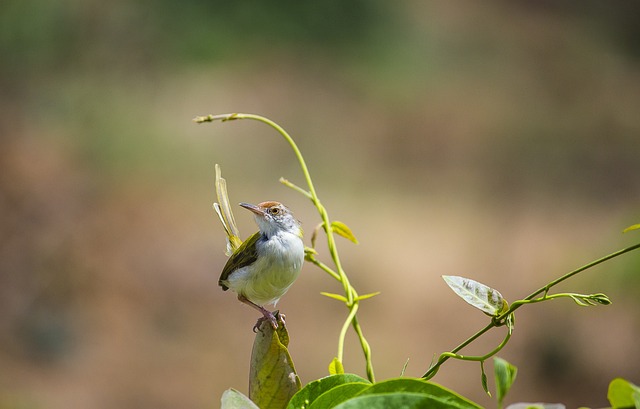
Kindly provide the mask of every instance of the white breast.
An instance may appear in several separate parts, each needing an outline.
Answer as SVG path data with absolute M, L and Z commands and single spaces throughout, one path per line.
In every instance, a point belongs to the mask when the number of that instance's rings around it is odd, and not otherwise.
M 238 294 L 242 294 L 253 302 L 261 306 L 272 303 L 275 305 L 280 298 L 284 295 L 299 275 L 304 259 L 304 244 L 299 236 L 286 232 L 280 232 L 265 240 L 260 240 L 256 243 L 258 256 L 258 260 L 251 265 L 238 270 L 229 276 L 228 280 L 230 288 Z

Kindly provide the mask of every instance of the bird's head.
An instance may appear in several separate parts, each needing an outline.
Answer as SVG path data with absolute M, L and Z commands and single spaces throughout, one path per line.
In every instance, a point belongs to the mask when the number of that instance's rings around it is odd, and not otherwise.
M 253 212 L 257 224 L 262 233 L 269 237 L 283 231 L 302 236 L 302 232 L 300 226 L 300 222 L 296 219 L 288 208 L 279 202 L 271 201 L 267 201 L 254 205 L 240 202 L 240 206 Z

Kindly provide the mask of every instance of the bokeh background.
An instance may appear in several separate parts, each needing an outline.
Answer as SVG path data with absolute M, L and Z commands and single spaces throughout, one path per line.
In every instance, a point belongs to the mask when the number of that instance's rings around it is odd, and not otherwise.
M 319 219 L 308 200 L 277 183 L 281 175 L 302 185 L 301 173 L 288 146 L 268 127 L 251 121 L 198 125 L 190 121 L 196 115 L 239 111 L 263 114 L 283 125 L 296 139 L 306 157 L 319 194 L 332 217 L 348 224 L 360 240 L 359 246 L 339 240 L 343 265 L 360 293 L 383 291 L 361 306 L 361 323 L 372 347 L 378 380 L 398 376 L 407 360 L 406 375 L 422 376 L 435 355 L 452 348 L 485 324 L 487 319 L 455 296 L 439 277 L 444 274 L 468 276 L 499 289 L 509 301 L 523 297 L 550 280 L 589 261 L 639 241 L 638 232 L 620 233 L 640 218 L 640 5 L 634 1 L 544 1 L 450 2 L 334 0 L 321 2 L 64 0 L 3 0 L 0 4 L 0 408 L 217 408 L 221 393 L 230 386 L 246 392 L 255 313 L 218 288 L 216 280 L 225 261 L 223 232 L 211 209 L 215 163 L 221 164 L 233 202 L 279 200 L 291 206 L 310 234 Z M 520 309 L 513 339 L 501 355 L 520 368 L 509 401 L 557 401 L 569 405 L 605 406 L 608 381 L 620 375 L 640 384 L 640 254 L 632 253 L 578 276 L 557 290 L 607 293 L 615 302 L 609 307 L 582 308 L 565 299 Z M 347 313 L 343 305 L 319 295 L 319 291 L 340 292 L 337 282 L 309 265 L 279 306 L 288 318 L 292 354 L 304 384 L 323 375 L 336 352 L 338 331 Z M 433 379 L 485 405 L 495 406 L 481 389 L 478 365 L 451 361 Z M 346 348 L 346 370 L 364 375 L 364 360 L 352 332 Z M 468 354 L 486 352 L 504 335 L 498 330 L 467 350 Z M 238 208 L 236 218 L 244 235 L 256 230 L 250 215 Z M 329 260 L 322 244 L 319 257 Z

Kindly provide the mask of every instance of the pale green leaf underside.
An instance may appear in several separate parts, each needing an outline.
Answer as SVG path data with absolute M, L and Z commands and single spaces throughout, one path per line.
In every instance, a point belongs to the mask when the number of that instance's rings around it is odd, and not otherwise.
M 456 276 L 443 276 L 444 280 L 455 293 L 468 303 L 491 316 L 497 316 L 502 310 L 505 302 L 502 296 L 498 291 L 478 282 L 467 278 Z
M 238 391 L 234 389 L 229 389 L 224 391 L 221 399 L 221 409 L 259 409 L 259 407 L 252 402 L 248 397 Z

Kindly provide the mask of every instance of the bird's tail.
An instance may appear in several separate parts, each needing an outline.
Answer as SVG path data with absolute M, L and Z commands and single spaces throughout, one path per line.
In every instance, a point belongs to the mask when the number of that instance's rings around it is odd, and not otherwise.
M 225 179 L 221 175 L 221 171 L 220 167 L 218 164 L 215 165 L 216 177 L 215 187 L 218 203 L 213 203 L 213 207 L 219 218 L 227 235 L 227 242 L 226 255 L 229 256 L 241 245 L 242 241 L 239 236 L 239 232 L 230 206 Z

